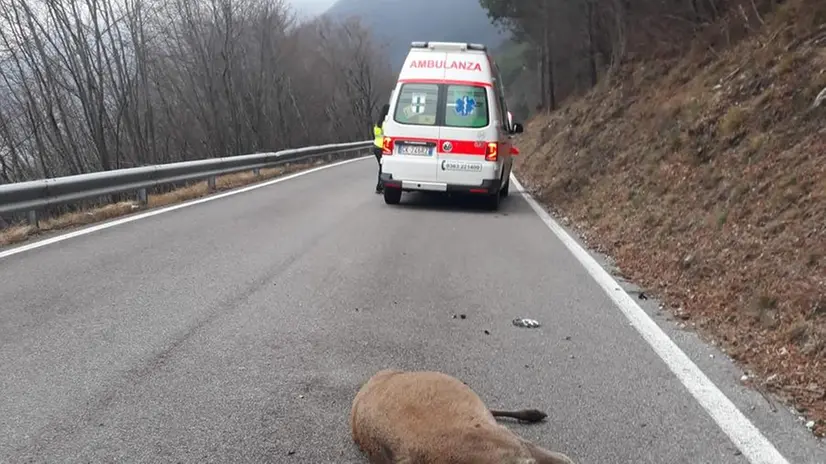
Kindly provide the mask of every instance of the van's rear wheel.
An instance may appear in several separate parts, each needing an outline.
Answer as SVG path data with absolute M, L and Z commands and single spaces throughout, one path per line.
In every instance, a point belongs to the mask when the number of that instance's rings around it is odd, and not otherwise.
M 389 188 L 385 187 L 383 192 L 385 203 L 391 205 L 395 205 L 400 203 L 402 192 L 402 190 L 398 188 Z

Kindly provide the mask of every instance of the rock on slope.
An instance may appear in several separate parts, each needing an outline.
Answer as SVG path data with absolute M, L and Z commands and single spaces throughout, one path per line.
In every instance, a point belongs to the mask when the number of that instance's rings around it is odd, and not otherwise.
M 813 103 L 826 84 L 826 3 L 815 0 L 790 0 L 766 20 L 765 29 L 716 56 L 704 50 L 681 59 L 630 63 L 616 77 L 558 112 L 533 119 L 521 139 L 516 171 L 539 200 L 574 222 L 587 235 L 591 244 L 613 256 L 624 274 L 661 298 L 684 324 L 721 346 L 753 376 L 747 381 L 775 393 L 809 417 L 809 425 L 822 437 L 826 431 L 826 120 L 826 103 L 814 108 Z
M 412 41 L 458 41 L 482 43 L 495 48 L 506 38 L 490 21 L 478 0 L 339 0 L 324 14 L 335 19 L 344 19 L 354 16 L 359 17 L 375 35 L 388 43 L 390 63 L 396 69 L 400 68 Z

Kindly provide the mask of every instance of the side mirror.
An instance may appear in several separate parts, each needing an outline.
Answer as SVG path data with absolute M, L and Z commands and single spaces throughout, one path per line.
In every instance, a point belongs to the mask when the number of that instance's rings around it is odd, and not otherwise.
M 519 123 L 513 123 L 511 127 L 511 131 L 509 131 L 513 134 L 519 134 L 523 133 L 524 129 L 524 127 Z

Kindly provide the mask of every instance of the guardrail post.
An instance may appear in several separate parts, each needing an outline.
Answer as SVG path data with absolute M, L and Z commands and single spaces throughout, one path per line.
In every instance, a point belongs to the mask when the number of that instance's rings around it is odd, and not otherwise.
M 260 168 L 254 168 L 253 170 L 253 174 L 257 177 L 260 176 Z
M 143 188 L 138 190 L 138 201 L 140 206 L 143 207 L 147 206 L 148 202 L 148 193 L 146 188 Z
M 30 225 L 36 229 L 39 229 L 39 220 L 38 215 L 36 210 L 30 210 L 27 217 L 29 225 Z
M 208 191 L 213 192 L 216 188 L 216 177 L 214 176 L 210 176 L 207 181 Z

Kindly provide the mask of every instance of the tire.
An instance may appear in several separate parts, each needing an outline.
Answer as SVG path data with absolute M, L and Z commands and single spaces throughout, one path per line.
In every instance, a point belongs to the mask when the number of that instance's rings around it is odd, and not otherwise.
M 391 205 L 395 205 L 400 203 L 401 198 L 402 194 L 402 190 L 397 188 L 386 188 L 386 186 L 383 190 L 384 199 L 386 204 Z
M 508 180 L 504 187 L 501 189 L 500 194 L 503 197 L 507 197 L 509 193 L 509 180 Z

